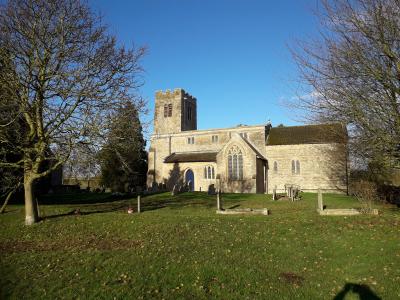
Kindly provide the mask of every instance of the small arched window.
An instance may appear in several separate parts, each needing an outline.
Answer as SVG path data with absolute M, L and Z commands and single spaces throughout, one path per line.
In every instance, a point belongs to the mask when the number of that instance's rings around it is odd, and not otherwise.
M 298 159 L 296 162 L 296 174 L 300 174 L 300 163 Z
M 278 173 L 278 164 L 276 160 L 273 165 L 273 169 L 274 173 Z
M 243 158 L 241 150 L 236 146 L 234 146 L 229 150 L 228 155 L 228 175 L 230 180 L 242 180 L 243 178 Z
M 300 174 L 300 164 L 299 160 L 292 160 L 292 174 Z
M 207 179 L 215 179 L 215 171 L 213 166 L 206 166 L 204 169 L 204 178 Z

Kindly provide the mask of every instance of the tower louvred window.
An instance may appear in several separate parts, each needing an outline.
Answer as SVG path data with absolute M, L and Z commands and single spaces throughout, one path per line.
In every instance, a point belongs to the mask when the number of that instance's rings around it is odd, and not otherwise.
M 164 106 L 164 116 L 165 118 L 168 117 L 168 106 L 166 103 Z
M 172 115 L 172 104 L 169 104 L 168 107 L 168 117 L 171 117 Z

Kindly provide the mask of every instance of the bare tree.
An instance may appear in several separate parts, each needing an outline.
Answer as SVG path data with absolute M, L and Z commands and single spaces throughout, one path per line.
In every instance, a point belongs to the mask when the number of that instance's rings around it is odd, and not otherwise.
M 0 160 L 4 162 L 11 163 L 18 162 L 22 157 L 22 153 L 17 146 L 22 146 L 22 138 L 21 133 L 25 131 L 26 127 L 23 118 L 19 117 L 15 112 L 18 111 L 18 105 L 11 96 L 7 89 L 0 85 L 0 124 L 7 124 L 7 126 L 0 127 L 0 141 L 4 141 L 5 139 L 13 141 L 13 145 L 6 143 L 0 143 Z M 22 169 L 10 168 L 0 167 L 0 199 L 5 200 L 0 210 L 0 214 L 4 212 L 9 201 L 13 195 L 20 187 L 23 180 L 23 173 Z M 0 77 L 5 76 L 11 69 L 11 59 L 3 53 L 3 55 L 0 54 Z
M 86 3 L 76 0 L 11 0 L 0 6 L 0 53 L 11 62 L 6 72 L 0 72 L 0 86 L 7 90 L 17 105 L 13 120 L 18 120 L 21 116 L 28 129 L 20 132 L 22 144 L 18 145 L 4 134 L 0 134 L 2 144 L 14 148 L 23 154 L 18 162 L 8 162 L 0 161 L 0 166 L 17 169 L 23 169 L 24 180 L 26 224 L 30 225 L 38 220 L 37 206 L 33 192 L 34 183 L 40 178 L 49 174 L 66 161 L 75 145 L 80 144 L 94 144 L 93 140 L 103 132 L 104 120 L 121 101 L 134 101 L 139 108 L 142 102 L 136 95 L 137 88 L 140 84 L 138 74 L 142 71 L 139 62 L 146 49 L 126 49 L 117 45 L 116 38 L 108 33 L 99 16 L 92 12 Z M 0 125 L 2 129 L 11 125 L 13 121 Z
M 299 42 L 292 50 L 293 56 L 298 65 L 302 78 L 307 83 L 308 96 L 299 97 L 293 104 L 307 111 L 309 116 L 313 121 L 324 122 L 342 122 L 347 125 L 350 133 L 352 154 L 368 164 L 375 164 L 382 168 L 400 168 L 400 0 L 339 0 L 335 1 L 323 0 L 320 12 L 321 22 L 321 36 L 315 40 Z

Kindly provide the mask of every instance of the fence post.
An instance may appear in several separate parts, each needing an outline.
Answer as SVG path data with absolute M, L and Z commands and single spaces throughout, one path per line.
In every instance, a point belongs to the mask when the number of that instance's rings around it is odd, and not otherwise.
M 221 199 L 222 200 L 220 195 L 220 191 L 218 189 L 217 196 L 217 210 L 222 210 L 222 203 Z
M 140 213 L 141 211 L 141 197 L 139 194 L 137 197 L 137 212 Z

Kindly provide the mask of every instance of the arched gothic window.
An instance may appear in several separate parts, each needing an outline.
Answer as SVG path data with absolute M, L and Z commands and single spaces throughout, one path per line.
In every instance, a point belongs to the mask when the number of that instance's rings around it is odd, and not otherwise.
M 215 171 L 213 166 L 206 166 L 204 169 L 204 178 L 207 179 L 215 179 Z
M 234 146 L 229 150 L 228 155 L 228 176 L 230 180 L 242 180 L 243 178 L 243 158 L 241 150 L 236 146 Z

